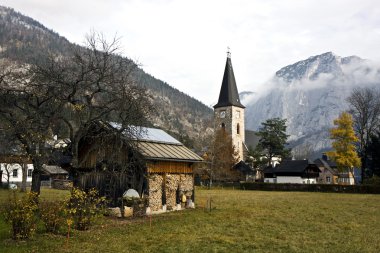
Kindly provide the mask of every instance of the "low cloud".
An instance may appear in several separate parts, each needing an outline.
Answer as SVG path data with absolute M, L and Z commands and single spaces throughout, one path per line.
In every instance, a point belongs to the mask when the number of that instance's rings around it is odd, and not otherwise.
M 263 85 L 253 91 L 256 93 L 246 96 L 243 101 L 243 104 L 253 104 L 261 98 L 265 97 L 274 90 L 282 90 L 293 91 L 291 90 L 308 91 L 322 89 L 328 87 L 367 87 L 380 86 L 380 63 L 367 60 L 353 60 L 347 64 L 338 65 L 340 68 L 330 73 L 319 73 L 316 78 L 311 79 L 309 78 L 313 73 L 304 74 L 309 75 L 299 80 L 293 80 L 289 83 L 283 78 L 275 76 L 269 80 Z

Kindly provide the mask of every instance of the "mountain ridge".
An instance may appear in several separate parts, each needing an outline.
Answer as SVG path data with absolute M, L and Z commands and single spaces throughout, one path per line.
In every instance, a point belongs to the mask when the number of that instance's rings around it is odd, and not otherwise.
M 198 143 L 189 142 L 191 138 L 200 141 L 212 132 L 212 109 L 196 99 L 145 72 L 142 68 L 138 67 L 134 73 L 133 76 L 138 86 L 144 87 L 153 98 L 153 104 L 158 113 L 152 116 L 151 124 L 156 127 L 162 128 L 172 133 L 178 138 L 188 142 L 184 144 L 200 149 L 202 145 Z M 0 59 L 7 59 L 15 62 L 32 64 L 43 55 L 47 52 L 57 55 L 66 55 L 71 47 L 80 47 L 78 44 L 72 43 L 62 36 L 35 20 L 18 12 L 11 8 L 0 6 L 0 28 L 4 31 L 0 33 Z
M 264 93 L 255 95 L 257 96 L 246 104 L 246 129 L 257 130 L 262 122 L 269 118 L 278 117 L 287 119 L 287 129 L 290 136 L 289 140 L 292 147 L 296 150 L 302 150 L 307 146 L 312 148 L 316 152 L 331 148 L 331 141 L 329 138 L 329 130 L 333 125 L 333 120 L 337 118 L 341 112 L 348 109 L 348 104 L 346 100 L 354 87 L 377 87 L 380 82 L 380 74 L 379 67 L 369 61 L 356 56 L 341 57 L 330 52 L 327 52 L 319 55 L 313 56 L 281 68 L 268 83 L 269 89 Z

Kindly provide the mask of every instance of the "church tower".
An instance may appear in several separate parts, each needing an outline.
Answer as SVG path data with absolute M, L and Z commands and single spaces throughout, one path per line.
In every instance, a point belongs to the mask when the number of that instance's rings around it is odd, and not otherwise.
M 245 135 L 244 112 L 245 107 L 241 104 L 235 79 L 231 61 L 231 54 L 228 50 L 225 69 L 221 88 L 218 103 L 214 107 L 214 118 L 215 130 L 222 128 L 231 136 L 232 140 L 235 150 L 239 155 L 238 160 L 243 160 Z

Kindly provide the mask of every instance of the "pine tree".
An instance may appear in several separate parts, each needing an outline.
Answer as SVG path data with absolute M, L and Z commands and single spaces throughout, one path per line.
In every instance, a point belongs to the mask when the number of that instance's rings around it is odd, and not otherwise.
M 349 171 L 353 176 L 353 171 L 354 167 L 360 167 L 361 163 L 360 159 L 355 149 L 355 145 L 359 140 L 355 134 L 353 127 L 353 122 L 351 114 L 344 112 L 338 118 L 334 120 L 334 125 L 337 127 L 330 129 L 330 137 L 333 141 L 332 145 L 334 150 L 327 153 L 332 159 L 336 161 L 339 172 Z
M 262 123 L 261 122 L 262 126 L 259 130 L 258 135 L 260 136 L 260 140 L 257 149 L 262 151 L 266 158 L 269 164 L 272 160 L 273 157 L 279 157 L 283 159 L 290 157 L 290 150 L 286 148 L 287 140 L 288 136 L 286 133 L 286 119 L 273 118 L 269 119 Z

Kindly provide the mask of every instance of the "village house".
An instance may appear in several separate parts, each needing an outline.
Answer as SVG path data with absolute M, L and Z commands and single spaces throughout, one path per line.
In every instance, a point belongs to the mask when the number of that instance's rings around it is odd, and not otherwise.
M 14 185 L 20 186 L 22 182 L 24 170 L 26 173 L 26 186 L 30 186 L 32 181 L 32 174 L 34 169 L 33 165 L 30 160 L 25 157 L 21 156 L 2 156 L 0 165 L 1 181 L 3 183 L 16 184 Z M 62 186 L 62 181 L 66 180 L 68 176 L 68 172 L 59 166 L 55 165 L 48 165 L 44 164 L 42 167 L 41 182 L 41 186 L 46 186 L 54 188 L 68 188 Z M 67 185 L 66 183 L 63 185 Z
M 264 171 L 264 182 L 269 183 L 285 183 L 308 184 L 314 184 L 318 183 L 318 179 L 320 170 L 316 164 L 308 160 L 284 160 L 279 164 L 275 166 L 271 166 L 267 167 Z
M 185 200 L 188 206 L 194 204 L 194 183 L 193 166 L 195 163 L 203 161 L 203 159 L 174 138 L 161 129 L 141 127 L 137 127 L 140 133 L 137 137 L 132 137 L 133 140 L 123 143 L 123 138 L 130 138 L 124 133 L 114 138 L 107 135 L 106 142 L 96 139 L 84 139 L 80 144 L 80 153 L 79 162 L 83 170 L 90 173 L 96 170 L 98 172 L 107 166 L 107 171 L 116 171 L 120 168 L 119 172 L 115 172 L 118 178 L 111 178 L 109 183 L 113 185 L 116 197 L 129 189 L 134 189 L 141 195 L 148 195 L 148 205 L 152 211 L 156 211 L 175 210 L 180 208 L 179 204 Z M 101 131 L 111 133 L 116 130 L 120 129 L 120 125 L 113 123 L 108 123 L 100 122 L 96 127 Z M 97 187 L 102 194 L 107 195 L 107 186 L 101 186 L 102 182 Z M 81 183 L 84 188 L 89 187 L 90 180 L 85 180 L 81 177 Z M 119 147 L 114 150 L 115 145 Z
M 328 158 L 326 154 L 323 154 L 321 158 L 314 160 L 314 163 L 318 166 L 321 171 L 321 172 L 318 179 L 318 183 L 325 184 L 338 184 L 339 173 L 338 172 L 336 163 Z
M 23 171 L 27 172 L 26 173 L 26 186 L 31 185 L 32 177 L 33 167 L 32 163 L 28 157 L 24 155 L 19 154 L 16 152 L 10 154 L 8 153 L 4 153 L 0 155 L 0 182 L 12 184 L 20 186 L 23 179 Z M 4 150 L 1 151 L 4 152 Z
M 322 158 L 319 158 L 314 161 L 317 165 L 321 171 L 318 181 L 319 183 L 326 184 L 333 184 L 354 185 L 355 183 L 354 176 L 351 172 L 347 171 L 341 172 L 338 169 L 336 162 L 330 159 L 329 158 L 326 153 L 322 153 Z

